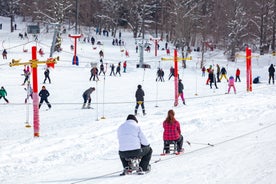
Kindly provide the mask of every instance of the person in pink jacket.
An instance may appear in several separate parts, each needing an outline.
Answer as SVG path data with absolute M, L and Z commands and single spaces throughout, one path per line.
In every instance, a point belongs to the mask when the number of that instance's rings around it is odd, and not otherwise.
M 236 94 L 235 81 L 234 77 L 232 76 L 229 77 L 228 86 L 229 86 L 228 89 L 228 95 L 230 92 L 231 86 L 234 90 L 235 95 Z

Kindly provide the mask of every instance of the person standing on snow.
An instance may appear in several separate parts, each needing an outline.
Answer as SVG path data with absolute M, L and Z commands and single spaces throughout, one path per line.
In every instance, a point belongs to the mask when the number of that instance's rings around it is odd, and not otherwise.
M 178 98 L 180 96 L 184 105 L 187 105 L 185 103 L 184 94 L 183 89 L 184 91 L 184 86 L 181 79 L 179 79 L 178 86 Z
M 182 148 L 183 144 L 183 137 L 181 134 L 181 130 L 180 123 L 174 118 L 175 113 L 173 110 L 169 110 L 167 114 L 167 116 L 163 123 L 163 129 L 164 129 L 163 133 L 164 149 L 165 153 L 170 153 L 169 148 L 169 142 L 172 141 L 176 141 L 177 143 L 177 153 L 175 154 L 179 154 L 185 150 Z
M 230 92 L 231 86 L 234 90 L 235 95 L 236 94 L 235 81 L 233 76 L 231 76 L 230 75 L 229 80 L 228 87 L 229 85 L 228 90 L 228 95 Z
M 144 98 L 145 94 L 143 90 L 141 85 L 139 85 L 137 86 L 138 90 L 137 88 L 135 95 L 136 99 L 135 114 L 136 116 L 137 114 L 137 112 L 140 105 L 141 105 L 142 109 L 143 115 L 146 115 L 145 111 L 144 102 Z
M 150 165 L 149 163 L 151 159 L 152 153 L 152 148 L 151 148 L 149 143 L 141 129 L 139 125 L 138 126 L 138 121 L 134 115 L 130 114 L 127 118 L 125 122 L 118 127 L 117 133 L 119 144 L 119 154 L 124 170 L 128 165 L 128 161 L 125 159 L 128 158 L 141 157 L 141 161 L 140 161 L 139 165 L 144 172 L 149 172 L 150 170 Z M 124 172 L 120 175 L 125 175 L 125 170 Z
M 238 79 L 240 83 L 241 82 L 240 77 L 240 70 L 241 69 L 237 68 L 236 72 L 235 76 L 236 75 L 235 81 L 236 83 Z
M 45 85 L 47 78 L 50 84 L 51 82 L 51 80 L 49 75 L 50 73 L 50 71 L 48 67 L 47 66 L 44 72 L 44 76 L 45 76 L 43 84 L 44 83 Z
M 50 94 L 44 85 L 43 87 L 42 85 L 42 88 L 40 92 L 39 91 L 39 95 L 41 98 L 39 104 L 39 108 L 40 108 L 44 101 L 45 101 L 47 105 L 49 108 L 50 109 L 51 108 L 51 104 L 49 103 L 48 98 L 50 95 Z
M 272 78 L 272 82 L 274 85 L 274 77 L 275 69 L 273 65 L 274 64 L 271 64 L 268 70 L 269 74 L 269 85 Z
M 7 94 L 7 92 L 3 86 L 2 86 L 0 90 L 0 100 L 3 96 L 3 99 L 7 102 L 5 103 L 9 103 L 8 99 L 6 98 Z
M 87 102 L 88 102 L 87 108 L 90 108 L 91 100 L 91 95 L 94 90 L 95 92 L 95 88 L 93 87 L 91 87 L 85 91 L 82 96 L 83 96 L 84 101 L 83 104 L 82 109 L 84 109 Z
M 211 69 L 209 72 L 208 76 L 210 84 L 210 88 L 212 89 L 212 84 L 213 82 L 216 88 L 217 90 L 218 88 L 216 82 L 216 78 L 214 73 L 214 69 Z

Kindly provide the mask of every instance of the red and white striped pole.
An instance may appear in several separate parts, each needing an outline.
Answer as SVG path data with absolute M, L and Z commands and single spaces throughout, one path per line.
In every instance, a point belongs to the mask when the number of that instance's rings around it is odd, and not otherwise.
M 177 106 L 178 104 L 178 62 L 177 53 L 177 49 L 175 49 L 174 52 L 174 75 L 175 91 L 175 99 L 174 106 Z
M 38 90 L 38 86 L 37 69 L 37 62 L 32 62 L 31 66 L 32 70 L 33 88 L 33 121 L 34 133 L 34 137 L 39 137 L 39 131 L 40 127 L 39 120 L 39 103 Z M 37 50 L 36 46 L 33 46 L 32 49 L 32 60 L 35 61 L 37 60 Z
M 248 92 L 252 92 L 252 71 L 251 56 L 251 49 L 247 47 L 246 48 L 246 82 L 247 90 Z

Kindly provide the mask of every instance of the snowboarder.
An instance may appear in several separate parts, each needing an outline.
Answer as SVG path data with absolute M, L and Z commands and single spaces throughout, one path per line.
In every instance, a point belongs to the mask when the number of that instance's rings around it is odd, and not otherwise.
M 142 109 L 143 115 L 146 115 L 145 111 L 144 102 L 144 98 L 145 94 L 143 90 L 141 85 L 138 85 L 137 88 L 135 95 L 136 99 L 135 114 L 136 116 L 137 114 L 137 112 L 140 105 L 141 105 Z
M 178 98 L 180 96 L 184 105 L 187 105 L 185 103 L 184 94 L 183 89 L 184 91 L 184 86 L 181 79 L 179 79 L 178 86 Z
M 49 75 L 50 73 L 50 71 L 48 67 L 47 66 L 44 72 L 44 76 L 45 76 L 43 84 L 44 83 L 45 85 L 47 78 L 50 84 L 51 82 L 51 80 Z
M 164 132 L 163 133 L 164 147 L 165 153 L 169 153 L 170 152 L 168 143 L 170 143 L 167 141 L 176 141 L 177 143 L 177 153 L 175 154 L 179 154 L 185 150 L 182 148 L 183 144 L 183 137 L 181 134 L 181 130 L 180 123 L 174 118 L 175 113 L 173 110 L 169 110 L 166 118 L 164 122 L 163 123 Z
M 274 85 L 274 77 L 275 69 L 273 65 L 274 64 L 271 64 L 268 70 L 269 74 L 269 85 L 272 78 L 272 82 Z
M 130 114 L 127 118 L 125 122 L 118 128 L 117 133 L 119 144 L 119 155 L 124 169 L 128 166 L 128 162 L 125 158 L 141 157 L 141 161 L 140 161 L 139 165 L 141 169 L 141 172 L 148 172 L 150 171 L 150 167 L 149 163 L 151 159 L 152 153 L 152 149 L 147 139 L 138 124 L 138 121 L 134 115 Z M 124 172 L 120 175 L 125 175 L 125 170 Z
M 44 101 L 45 101 L 49 109 L 51 109 L 51 105 L 48 100 L 48 98 L 50 95 L 50 94 L 44 85 L 43 87 L 42 85 L 42 88 L 40 92 L 39 91 L 39 95 L 41 98 L 39 104 L 39 110 L 40 108 Z
M 2 86 L 0 90 L 0 100 L 3 96 L 3 99 L 7 102 L 5 103 L 9 103 L 8 99 L 6 98 L 7 94 L 7 92 L 3 86 Z
M 231 86 L 234 90 L 235 95 L 236 94 L 235 81 L 233 76 L 231 76 L 230 75 L 229 80 L 228 87 L 229 85 L 228 90 L 228 95 L 230 92 Z
M 85 90 L 85 91 L 82 96 L 83 96 L 84 101 L 83 104 L 82 109 L 84 109 L 87 102 L 88 102 L 87 108 L 92 108 L 90 107 L 91 101 L 91 95 L 94 90 L 95 92 L 95 88 L 93 87 L 88 88 L 90 89 Z

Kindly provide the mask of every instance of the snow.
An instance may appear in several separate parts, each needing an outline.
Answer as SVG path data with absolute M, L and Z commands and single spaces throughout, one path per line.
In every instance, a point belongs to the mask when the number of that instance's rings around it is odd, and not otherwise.
M 234 75 L 237 67 L 241 69 L 241 82 L 236 83 L 237 93 L 224 94 L 227 90 L 227 83 L 224 79 L 218 85 L 219 89 L 211 89 L 205 83 L 207 77 L 202 77 L 199 67 L 200 53 L 192 52 L 193 61 L 187 61 L 187 69 L 183 70 L 179 65 L 179 75 L 184 85 L 184 91 L 187 105 L 183 105 L 179 98 L 179 105 L 174 108 L 174 79 L 168 80 L 169 68 L 174 65 L 172 61 L 163 61 L 159 62 L 161 57 L 173 58 L 160 49 L 156 58 L 152 49 L 150 53 L 145 52 L 145 63 L 150 64 L 152 69 L 137 69 L 136 65 L 139 61 L 139 56 L 135 51 L 135 41 L 132 37 L 132 33 L 126 30 L 122 30 L 122 37 L 126 43 L 126 48 L 112 45 L 112 38 L 92 34 L 104 44 L 93 49 L 90 43 L 78 42 L 77 53 L 79 60 L 79 66 L 72 65 L 73 52 L 69 46 L 75 42 L 63 33 L 62 52 L 54 54 L 54 57 L 60 56 L 60 60 L 50 72 L 52 83 L 43 84 L 44 77 L 43 73 L 45 66 L 39 64 L 38 71 L 39 90 L 45 85 L 51 94 L 49 100 L 53 109 L 46 111 L 47 107 L 44 103 L 39 111 L 40 121 L 40 137 L 33 137 L 33 128 L 25 128 L 25 122 L 33 123 L 32 105 L 23 104 L 27 93 L 21 85 L 24 79 L 22 75 L 23 66 L 8 67 L 12 59 L 19 59 L 23 62 L 31 59 L 31 47 L 37 45 L 38 49 L 42 47 L 45 53 L 44 57 L 38 56 L 38 60 L 47 60 L 52 42 L 53 32 L 46 33 L 42 30 L 37 42 L 27 43 L 27 39 L 21 40 L 17 34 L 25 32 L 27 23 L 16 21 L 18 30 L 13 33 L 9 33 L 9 19 L 0 17 L 3 28 L 0 32 L 1 49 L 8 48 L 8 60 L 0 60 L 0 85 L 6 88 L 10 104 L 6 104 L 2 98 L 0 102 L 0 183 L 7 184 L 67 184 L 78 183 L 83 184 L 98 183 L 111 184 L 122 183 L 176 183 L 211 184 L 215 183 L 232 184 L 270 184 L 275 183 L 276 175 L 276 121 L 276 110 L 275 85 L 267 85 L 268 75 L 267 70 L 270 64 L 275 64 L 275 58 L 271 55 L 260 56 L 256 53 L 252 59 L 253 77 L 261 76 L 262 83 L 257 85 L 253 84 L 253 92 L 246 92 L 245 57 L 239 57 L 235 63 L 227 62 L 221 50 L 206 53 L 206 66 L 218 64 L 227 68 L 228 76 Z M 140 108 L 137 118 L 139 123 L 150 142 L 153 152 L 151 163 L 152 170 L 149 174 L 140 176 L 135 175 L 121 177 L 117 176 L 122 172 L 122 166 L 118 156 L 118 144 L 116 131 L 120 124 L 124 122 L 128 114 L 134 113 L 135 100 L 134 95 L 138 84 L 142 85 L 145 92 L 145 106 L 147 115 L 143 116 Z M 191 141 L 191 146 L 184 143 L 185 153 L 177 156 L 160 156 L 163 147 L 162 134 L 162 123 L 169 109 L 173 109 L 176 113 L 176 119 L 179 120 L 185 141 Z M 108 65 L 106 76 L 101 75 L 98 82 L 90 81 L 90 62 L 99 63 L 99 53 L 100 48 L 104 51 L 104 63 L 112 63 L 116 66 L 119 61 L 128 60 L 127 72 L 120 77 L 109 76 L 110 69 Z M 92 86 L 97 88 L 92 95 L 92 109 L 81 109 L 83 91 Z M 155 82 L 158 64 L 165 70 L 165 82 Z M 127 49 L 130 55 L 127 59 L 121 49 Z M 35 39 L 29 35 L 29 42 Z M 160 42 L 160 46 L 164 48 L 164 42 Z M 23 52 L 23 47 L 29 51 Z

